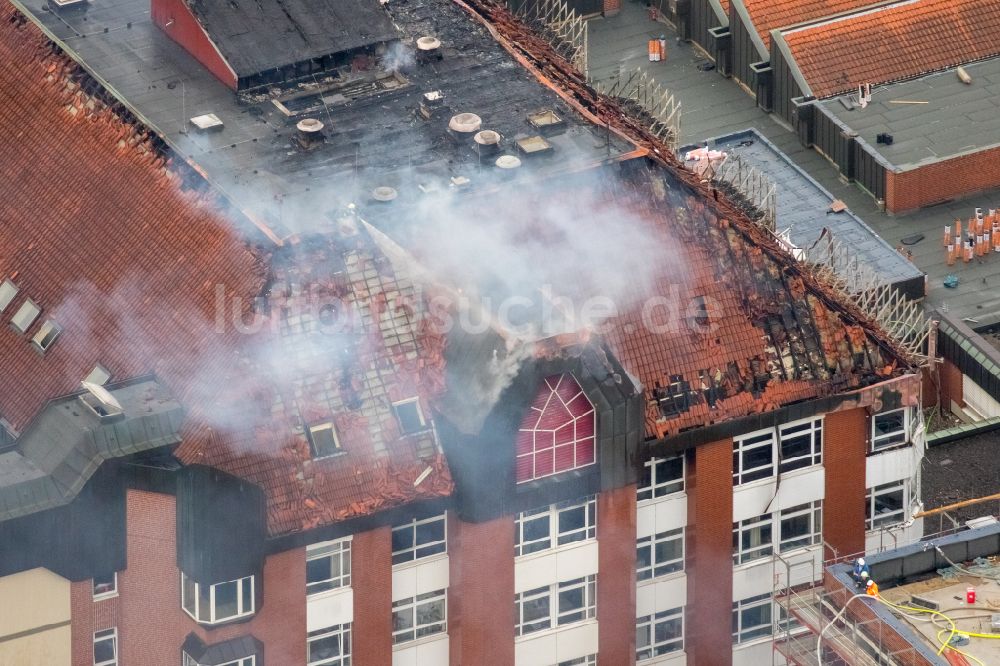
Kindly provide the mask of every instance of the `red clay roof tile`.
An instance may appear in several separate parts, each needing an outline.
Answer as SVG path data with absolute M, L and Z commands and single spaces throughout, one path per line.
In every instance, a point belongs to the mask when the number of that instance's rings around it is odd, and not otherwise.
M 880 84 L 910 78 L 1000 54 L 1000 44 L 989 37 L 1000 31 L 1000 4 L 994 0 L 908 0 L 882 8 L 784 33 L 783 38 L 814 96 L 822 98 L 854 90 L 862 83 Z
M 443 388 L 443 340 L 414 324 L 412 285 L 360 239 L 325 238 L 276 251 L 270 259 L 246 245 L 211 195 L 181 188 L 181 178 L 166 164 L 146 132 L 79 88 L 86 75 L 6 2 L 0 6 L 0 146 L 0 182 L 0 278 L 12 277 L 21 291 L 1 316 L 6 320 L 29 297 L 42 308 L 42 314 L 24 336 L 0 324 L 0 353 L 4 389 L 0 389 L 0 414 L 20 431 L 48 399 L 74 391 L 97 362 L 119 379 L 155 371 L 190 410 L 178 458 L 208 464 L 259 483 L 266 490 L 269 530 L 274 534 L 292 532 L 414 500 L 451 494 L 452 481 L 445 461 L 422 435 L 401 437 L 392 412 L 391 399 L 418 396 L 425 405 Z M 313 461 L 302 426 L 333 419 L 345 454 Z M 245 322 L 267 281 L 271 314 L 258 335 L 242 335 L 231 322 L 233 308 Z M 29 339 L 50 316 L 64 331 L 45 355 L 36 352 Z M 356 326 L 333 338 L 315 330 L 325 316 L 356 315 Z M 413 482 L 428 466 L 432 472 L 416 487 Z M 231 308 L 221 320 L 219 302 Z
M 770 30 L 783 28 L 837 14 L 854 11 L 876 3 L 879 0 L 742 0 L 754 28 L 767 48 L 770 49 Z

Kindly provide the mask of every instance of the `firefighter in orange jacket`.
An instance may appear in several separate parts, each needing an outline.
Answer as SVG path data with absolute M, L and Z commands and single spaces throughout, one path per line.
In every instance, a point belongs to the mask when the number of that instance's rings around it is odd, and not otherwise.
M 869 578 L 867 582 L 866 589 L 866 594 L 870 596 L 877 597 L 879 596 L 879 590 L 877 585 L 874 580 Z

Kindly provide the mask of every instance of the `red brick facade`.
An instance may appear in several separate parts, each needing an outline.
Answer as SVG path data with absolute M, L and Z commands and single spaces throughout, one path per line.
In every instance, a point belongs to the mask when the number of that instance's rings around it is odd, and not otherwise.
M 623 666 L 635 663 L 636 553 L 636 485 L 631 485 L 600 493 L 597 500 L 597 524 L 599 572 L 597 578 L 597 608 L 599 645 L 598 666 Z
M 621 0 L 604 0 L 603 4 L 604 12 L 604 16 L 613 16 L 619 13 L 621 8 Z
M 961 372 L 958 367 L 946 359 L 942 363 L 938 364 L 940 387 L 940 401 L 941 409 L 945 411 L 950 410 L 952 403 L 960 407 L 965 407 L 964 398 L 963 377 Z
M 515 619 L 513 602 L 514 596 L 514 521 L 512 517 L 505 517 L 482 523 L 466 523 L 449 513 L 448 533 L 450 560 L 448 607 L 448 629 L 450 640 L 450 665 L 455 666 L 470 664 L 514 664 L 514 633 Z M 497 600 L 511 600 L 502 604 Z
M 73 666 L 93 666 L 93 636 L 94 632 L 117 627 L 119 623 L 119 596 L 97 601 L 93 601 L 93 586 L 91 580 L 71 583 L 71 649 Z M 121 576 L 119 576 L 119 590 L 121 587 Z
M 868 416 L 864 407 L 827 414 L 824 424 L 824 447 L 825 489 L 823 531 L 823 539 L 841 557 L 858 554 L 865 550 L 865 521 L 866 463 Z M 834 553 L 826 552 L 824 558 L 832 557 Z
M 1000 186 L 1000 147 L 945 160 L 900 173 L 886 172 L 886 210 L 894 213 L 905 212 Z
M 392 663 L 392 577 L 391 572 L 392 562 L 391 527 L 381 527 L 355 535 L 352 544 L 352 587 L 363 592 L 354 596 L 354 619 L 352 629 L 352 662 L 358 666 L 383 666 Z M 305 607 L 304 600 L 300 599 L 300 604 Z
M 729 666 L 732 662 L 732 641 L 731 628 L 733 568 L 732 561 L 732 471 L 733 443 L 731 438 L 698 446 L 688 458 L 688 523 L 686 539 L 687 600 L 685 623 L 685 646 L 689 664 L 710 664 L 714 666 Z

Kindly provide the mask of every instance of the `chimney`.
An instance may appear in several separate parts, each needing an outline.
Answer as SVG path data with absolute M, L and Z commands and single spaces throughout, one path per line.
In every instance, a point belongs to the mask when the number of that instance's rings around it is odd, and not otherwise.
M 431 36 L 424 36 L 416 39 L 418 63 L 424 64 L 443 59 L 440 40 Z
M 324 143 L 325 141 L 323 130 L 325 125 L 317 119 L 311 118 L 307 118 L 300 121 L 296 124 L 297 131 L 296 140 L 303 149 L 310 150 Z
M 478 152 L 481 156 L 492 155 L 499 152 L 502 137 L 498 132 L 491 130 L 480 130 L 473 137 Z
M 424 93 L 420 102 L 419 112 L 427 121 L 436 116 L 440 116 L 444 106 L 444 94 L 439 90 Z
M 448 124 L 449 133 L 453 139 L 460 140 L 468 140 L 472 135 L 480 130 L 482 122 L 480 117 L 475 114 L 466 112 L 453 115 Z

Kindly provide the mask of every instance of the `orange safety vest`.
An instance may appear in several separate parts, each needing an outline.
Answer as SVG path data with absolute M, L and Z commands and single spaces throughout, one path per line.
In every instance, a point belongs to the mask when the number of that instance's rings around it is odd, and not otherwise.
M 879 595 L 878 585 L 873 581 L 866 587 L 866 594 L 874 597 Z

